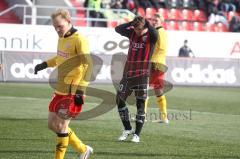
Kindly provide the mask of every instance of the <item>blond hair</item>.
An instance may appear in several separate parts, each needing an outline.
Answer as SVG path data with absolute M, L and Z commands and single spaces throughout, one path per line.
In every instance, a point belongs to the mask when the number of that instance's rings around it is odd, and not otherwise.
M 164 22 L 164 18 L 162 14 L 158 12 L 159 13 L 155 13 L 154 16 L 159 19 L 160 19 L 161 22 Z
M 69 11 L 65 9 L 58 9 L 51 14 L 51 18 L 52 20 L 56 18 L 57 16 L 61 16 L 62 18 L 67 20 L 67 21 L 71 22 L 71 17 Z

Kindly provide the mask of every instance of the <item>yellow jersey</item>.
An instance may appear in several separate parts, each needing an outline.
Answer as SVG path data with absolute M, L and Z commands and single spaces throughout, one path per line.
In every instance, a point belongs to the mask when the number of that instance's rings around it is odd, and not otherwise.
M 166 60 L 167 44 L 167 34 L 166 30 L 162 27 L 157 27 L 159 28 L 156 28 L 158 32 L 158 38 L 156 43 L 155 44 L 154 50 L 153 53 L 151 60 L 151 62 L 154 64 L 152 65 L 157 64 L 166 65 Z
M 75 94 L 77 89 L 80 90 L 85 91 L 91 77 L 92 71 L 92 61 L 89 50 L 88 42 L 87 40 L 82 34 L 78 33 L 76 29 L 72 27 L 64 36 L 59 38 L 58 41 L 57 51 L 57 55 L 50 59 L 46 61 L 49 68 L 50 67 L 57 67 L 57 73 L 58 73 L 57 77 L 57 81 L 55 87 L 55 92 L 62 95 L 72 94 L 74 95 Z

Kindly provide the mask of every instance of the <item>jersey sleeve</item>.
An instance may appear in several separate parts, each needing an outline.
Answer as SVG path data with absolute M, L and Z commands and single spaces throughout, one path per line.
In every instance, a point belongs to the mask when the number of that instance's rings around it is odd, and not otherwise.
M 78 55 L 80 55 L 81 63 L 83 66 L 83 71 L 82 71 L 84 75 L 83 74 L 83 78 L 80 82 L 79 85 L 79 89 L 84 91 L 85 93 L 85 90 L 88 85 L 91 78 L 93 66 L 93 64 L 89 49 L 89 45 L 87 39 L 83 36 L 79 35 L 76 46 L 76 50 Z
M 146 21 L 146 26 L 148 29 L 150 35 L 150 39 L 151 43 L 154 43 L 152 44 L 156 43 L 156 42 L 158 38 L 158 32 L 154 27 L 150 25 L 148 21 Z
M 51 58 L 46 61 L 47 63 L 48 68 L 49 67 L 53 67 L 57 66 L 57 61 L 56 63 L 57 58 L 57 55 Z
M 159 34 L 158 40 L 159 40 L 160 45 L 159 46 L 160 54 L 165 56 L 167 51 L 167 34 L 165 30 L 164 29 L 160 29 Z
M 131 27 L 131 22 L 123 24 L 117 26 L 115 29 L 116 32 L 123 36 L 130 38 L 131 32 L 132 34 L 132 29 L 129 29 L 130 25 Z
M 163 28 L 159 28 L 161 29 L 158 29 L 158 38 L 156 43 L 155 44 L 153 53 L 151 61 L 154 63 L 152 63 L 152 67 L 154 70 L 163 71 L 161 72 L 166 72 L 166 61 L 167 45 L 167 36 L 166 32 Z

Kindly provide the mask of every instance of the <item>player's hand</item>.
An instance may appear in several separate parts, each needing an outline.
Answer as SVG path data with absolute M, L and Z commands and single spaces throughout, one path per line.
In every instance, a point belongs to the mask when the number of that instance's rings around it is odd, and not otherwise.
M 84 96 L 83 91 L 79 90 L 77 90 L 75 96 L 74 101 L 75 105 L 80 106 L 84 104 Z
M 48 63 L 44 62 L 40 64 L 37 64 L 34 69 L 34 74 L 37 74 L 39 70 L 40 71 L 44 69 L 47 68 L 47 64 Z

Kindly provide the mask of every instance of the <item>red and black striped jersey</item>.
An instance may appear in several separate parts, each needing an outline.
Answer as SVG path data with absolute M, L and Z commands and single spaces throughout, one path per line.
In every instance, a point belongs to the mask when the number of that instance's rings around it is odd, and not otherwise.
M 156 43 L 158 36 L 157 30 L 153 27 L 148 24 L 147 26 L 148 30 L 144 35 L 138 36 L 133 29 L 134 28 L 130 28 L 131 24 L 131 22 L 129 23 L 123 24 L 116 27 L 115 30 L 120 34 L 129 38 L 129 46 L 128 55 L 124 70 L 124 75 L 131 76 L 129 77 L 136 76 L 140 76 L 146 74 L 148 74 L 150 69 L 150 64 L 153 51 L 155 43 Z

